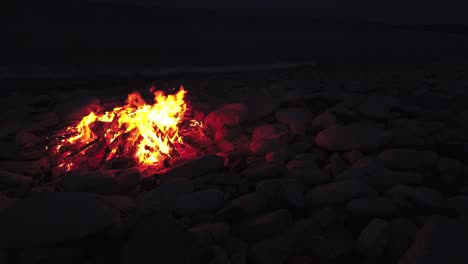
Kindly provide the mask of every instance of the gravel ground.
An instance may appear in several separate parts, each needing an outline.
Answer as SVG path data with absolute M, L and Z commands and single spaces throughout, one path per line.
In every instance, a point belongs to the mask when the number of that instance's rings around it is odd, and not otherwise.
M 257 264 L 268 263 L 468 263 L 468 255 L 463 246 L 467 244 L 468 186 L 467 176 L 468 138 L 468 112 L 464 106 L 468 94 L 468 68 L 464 62 L 439 62 L 431 64 L 407 65 L 318 65 L 314 67 L 243 72 L 191 74 L 116 76 L 71 79 L 3 78 L 3 85 L 12 89 L 1 98 L 0 167 L 0 262 L 5 263 L 249 263 Z M 126 94 L 133 89 L 144 91 L 153 85 L 159 88 L 177 87 L 182 84 L 186 87 L 192 108 L 201 114 L 212 148 L 203 157 L 146 178 L 129 168 L 107 175 L 90 171 L 83 175 L 67 173 L 59 177 L 52 172 L 51 161 L 43 147 L 44 138 L 65 122 L 79 118 L 91 103 L 103 105 L 124 101 Z

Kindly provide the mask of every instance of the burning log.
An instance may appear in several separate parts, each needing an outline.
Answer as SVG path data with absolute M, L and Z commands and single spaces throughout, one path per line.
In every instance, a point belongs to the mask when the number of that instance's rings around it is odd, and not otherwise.
M 186 114 L 187 105 L 184 100 L 185 91 L 182 87 L 177 94 L 165 96 L 161 91 L 155 92 L 155 105 L 148 105 L 137 92 L 129 95 L 125 106 L 115 108 L 111 111 L 105 112 L 101 111 L 93 112 L 86 116 L 77 124 L 67 127 L 50 140 L 56 144 L 50 148 L 53 152 L 58 166 L 68 171 L 77 168 L 100 169 L 110 161 L 116 159 L 124 159 L 133 158 L 140 167 L 169 167 L 171 160 L 181 156 L 180 148 L 185 145 L 179 133 L 179 129 L 182 125 Z M 207 152 L 191 146 L 188 142 L 187 147 L 201 153 Z

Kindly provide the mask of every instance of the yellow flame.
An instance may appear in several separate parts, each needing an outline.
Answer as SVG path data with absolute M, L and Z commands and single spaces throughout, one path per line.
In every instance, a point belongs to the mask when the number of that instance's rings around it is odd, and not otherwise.
M 134 152 L 135 158 L 139 164 L 150 165 L 162 161 L 164 156 L 170 156 L 173 144 L 176 142 L 182 143 L 182 139 L 178 133 L 178 126 L 182 120 L 187 108 L 184 98 L 186 91 L 182 86 L 177 93 L 172 95 L 166 95 L 161 91 L 154 91 L 154 104 L 150 105 L 146 103 L 138 92 L 134 92 L 128 95 L 125 106 L 117 107 L 110 111 L 101 114 L 93 112 L 82 118 L 78 125 L 67 128 L 67 131 L 76 133 L 76 135 L 68 139 L 62 144 L 57 146 L 57 151 L 65 144 L 75 144 L 84 145 L 96 140 L 100 136 L 104 136 L 107 144 L 111 143 L 119 137 L 126 133 L 126 145 L 137 149 Z M 98 122 L 108 124 L 105 129 L 103 135 L 98 135 L 93 131 L 93 127 Z M 112 149 L 111 155 L 115 154 L 116 149 Z M 71 163 L 66 166 L 68 170 L 73 164 Z

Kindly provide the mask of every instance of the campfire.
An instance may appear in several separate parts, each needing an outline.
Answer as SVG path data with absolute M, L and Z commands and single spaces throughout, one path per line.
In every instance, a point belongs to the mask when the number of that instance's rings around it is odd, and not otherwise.
M 177 93 L 167 95 L 162 91 L 154 91 L 153 87 L 151 91 L 154 95 L 154 104 L 148 104 L 138 92 L 129 93 L 125 106 L 120 106 L 107 110 L 100 107 L 82 118 L 79 122 L 62 129 L 54 136 L 56 140 L 49 148 L 57 161 L 56 168 L 62 171 L 69 171 L 77 169 L 89 171 L 124 163 L 126 167 L 137 167 L 140 171 L 169 167 L 172 160 L 182 156 L 193 155 L 194 147 L 184 142 L 181 132 L 186 131 L 200 131 L 201 123 L 187 117 L 189 108 L 185 98 L 187 91 L 181 86 Z

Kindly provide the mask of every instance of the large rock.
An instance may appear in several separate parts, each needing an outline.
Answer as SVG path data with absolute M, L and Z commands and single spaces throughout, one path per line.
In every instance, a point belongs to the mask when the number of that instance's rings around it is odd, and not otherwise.
M 101 197 L 93 194 L 79 193 L 37 193 L 11 206 L 0 212 L 0 248 L 13 248 L 60 243 L 60 242 L 83 238 L 94 235 L 100 230 L 103 230 L 111 227 L 119 222 L 119 212 L 113 208 Z
M 467 226 L 462 224 L 456 220 L 443 217 L 436 216 L 427 220 L 422 228 L 418 233 L 411 247 L 399 261 L 400 264 L 437 264 L 441 263 L 462 264 L 468 263 L 468 252 L 466 249 L 466 245 L 468 245 L 468 230 Z
M 383 129 L 375 125 L 355 123 L 345 126 L 338 126 L 333 128 L 329 128 L 321 131 L 317 134 L 315 140 L 318 146 L 327 150 L 334 151 L 341 151 L 362 150 L 375 149 L 381 146 L 387 142 L 389 138 L 389 134 Z
M 139 263 L 144 264 L 157 262 L 163 264 L 191 264 L 200 263 L 204 259 L 205 252 L 201 246 L 196 241 L 192 235 L 176 220 L 169 214 L 157 212 L 143 218 L 138 222 L 122 252 L 122 264 Z
M 377 196 L 377 192 L 370 186 L 364 183 L 358 181 L 352 180 L 345 180 L 347 181 L 334 182 L 316 187 L 307 192 L 305 196 L 306 205 L 313 206 L 319 206 L 334 205 L 347 202 L 352 199 L 362 197 L 368 197 Z

